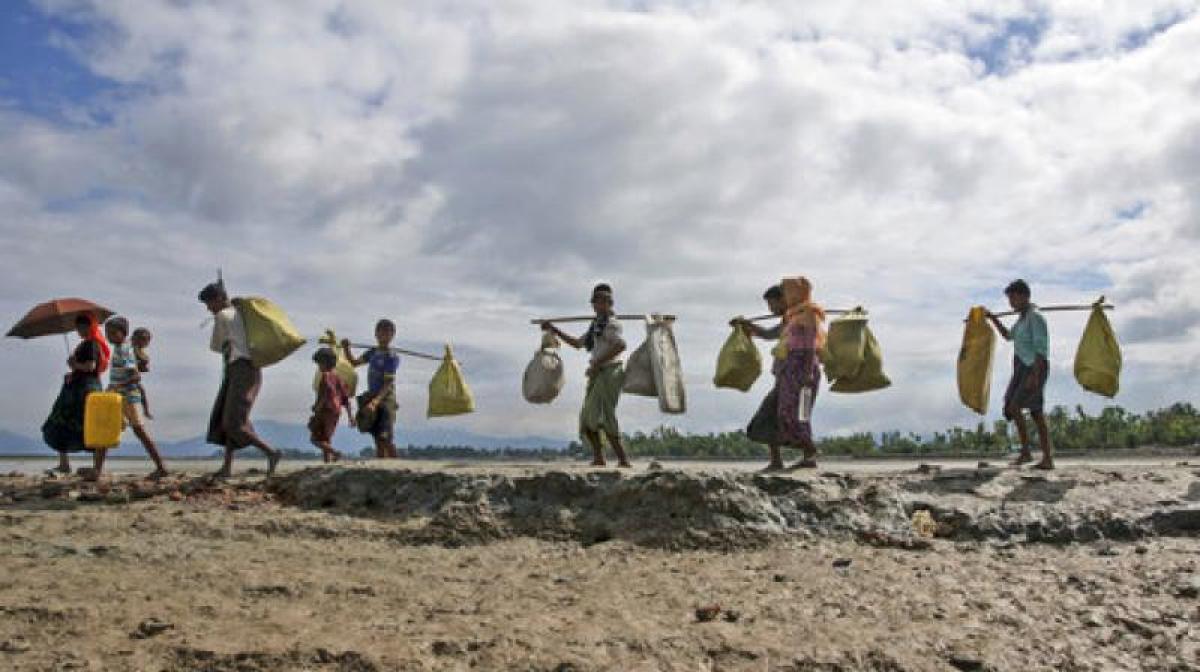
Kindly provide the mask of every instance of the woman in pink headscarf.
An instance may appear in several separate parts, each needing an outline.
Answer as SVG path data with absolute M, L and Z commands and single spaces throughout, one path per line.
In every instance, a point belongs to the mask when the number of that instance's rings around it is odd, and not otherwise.
M 805 277 L 785 278 L 781 283 L 786 307 L 783 330 L 775 350 L 775 369 L 778 380 L 778 439 L 781 444 L 801 449 L 803 456 L 795 468 L 816 468 L 816 451 L 812 436 L 811 414 L 819 386 L 821 375 L 818 353 L 824 342 L 825 336 L 824 327 L 825 311 L 812 300 L 812 285 Z

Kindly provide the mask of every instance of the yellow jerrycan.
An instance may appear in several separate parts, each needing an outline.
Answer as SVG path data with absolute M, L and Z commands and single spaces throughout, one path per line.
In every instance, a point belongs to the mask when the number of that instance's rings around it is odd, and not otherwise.
M 114 448 L 119 445 L 123 427 L 123 396 L 115 392 L 93 392 L 86 397 L 84 419 L 84 447 L 90 450 L 102 450 Z

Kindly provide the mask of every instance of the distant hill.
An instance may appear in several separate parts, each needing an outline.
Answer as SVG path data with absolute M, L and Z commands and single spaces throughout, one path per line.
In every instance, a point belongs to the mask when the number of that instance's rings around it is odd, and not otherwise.
M 5 430 L 0 430 L 0 454 L 15 455 L 34 455 L 47 454 L 49 450 L 40 439 L 35 439 Z
M 468 446 L 481 449 L 494 449 L 506 447 L 529 450 L 541 448 L 565 448 L 569 440 L 538 437 L 503 438 L 450 429 L 430 429 L 406 431 L 402 428 L 397 437 L 399 446 Z M 268 420 L 256 420 L 254 424 L 261 437 L 274 447 L 316 451 L 309 442 L 309 432 L 305 426 Z M 39 440 L 0 429 L 0 454 L 13 455 L 53 455 L 52 451 Z M 206 443 L 203 436 L 197 436 L 185 440 L 159 443 L 165 457 L 208 457 L 218 448 Z M 373 444 L 370 435 L 363 434 L 343 424 L 335 435 L 335 446 L 340 450 L 354 452 Z M 142 452 L 140 446 L 131 435 L 127 434 L 121 446 L 114 454 L 121 455 L 135 455 Z

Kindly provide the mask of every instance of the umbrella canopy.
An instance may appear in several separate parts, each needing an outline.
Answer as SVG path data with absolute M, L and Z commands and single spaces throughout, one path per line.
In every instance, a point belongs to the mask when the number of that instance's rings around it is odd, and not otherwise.
M 115 314 L 112 310 L 86 300 L 77 298 L 62 298 L 40 304 L 31 309 L 20 321 L 9 330 L 6 336 L 26 339 L 55 334 L 65 334 L 75 331 L 75 318 L 82 314 L 90 314 L 96 317 L 98 321 L 102 322 Z

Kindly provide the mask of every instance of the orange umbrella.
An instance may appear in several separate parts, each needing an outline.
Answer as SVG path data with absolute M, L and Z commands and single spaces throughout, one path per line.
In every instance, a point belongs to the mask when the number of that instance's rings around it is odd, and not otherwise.
M 101 323 L 113 315 L 114 311 L 89 301 L 77 298 L 62 298 L 40 304 L 31 309 L 24 317 L 9 330 L 6 336 L 27 339 L 48 335 L 72 333 L 75 329 L 75 319 L 82 314 L 91 314 Z

